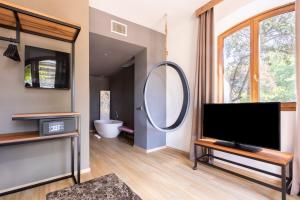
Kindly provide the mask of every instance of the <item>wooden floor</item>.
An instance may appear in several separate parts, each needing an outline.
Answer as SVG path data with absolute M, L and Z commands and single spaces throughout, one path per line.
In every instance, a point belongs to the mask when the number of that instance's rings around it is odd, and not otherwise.
M 156 199 L 189 200 L 193 199 L 210 200 L 214 199 L 219 200 L 241 200 L 250 200 L 281 199 L 281 193 L 267 188 L 244 180 L 220 171 L 199 164 L 198 170 L 195 171 L 191 169 L 193 163 L 187 159 L 184 154 L 172 149 L 166 149 L 148 154 L 146 154 L 140 150 L 131 146 L 122 140 L 118 139 L 104 139 L 98 140 L 93 136 L 91 136 L 91 147 L 90 151 L 91 159 L 91 173 L 82 175 L 83 181 L 98 177 L 110 173 L 115 173 L 141 197 L 145 200 Z M 43 200 L 48 192 L 71 186 L 72 184 L 71 179 L 58 182 L 14 194 L 0 198 L 0 200 Z M 289 200 L 300 200 L 300 198 L 288 196 Z

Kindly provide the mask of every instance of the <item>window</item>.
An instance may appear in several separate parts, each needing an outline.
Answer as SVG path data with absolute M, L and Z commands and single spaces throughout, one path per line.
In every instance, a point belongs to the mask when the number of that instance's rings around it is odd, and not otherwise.
M 249 102 L 282 102 L 282 110 L 294 110 L 296 98 L 296 73 L 295 50 L 295 5 L 291 4 L 286 6 L 280 7 L 256 16 L 232 28 L 219 36 L 218 40 L 219 88 L 220 94 L 218 99 L 222 102 L 230 103 Z
M 55 88 L 55 84 L 56 72 L 56 60 L 43 60 L 39 61 L 39 66 L 38 64 L 39 70 L 39 75 L 40 87 L 45 88 Z

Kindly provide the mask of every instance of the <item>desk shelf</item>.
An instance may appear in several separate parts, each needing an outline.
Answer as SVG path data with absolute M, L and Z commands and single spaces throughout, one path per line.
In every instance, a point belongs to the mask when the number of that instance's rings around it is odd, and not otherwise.
M 79 135 L 79 133 L 78 132 L 74 132 L 61 134 L 44 136 L 40 136 L 39 133 L 40 132 L 23 132 L 21 133 L 17 133 L 1 134 L 0 137 L 0 146 L 16 144 L 22 143 L 26 143 L 42 141 L 56 139 L 74 137 L 78 137 Z
M 73 117 L 79 117 L 80 115 L 80 113 L 76 112 L 46 112 L 44 113 L 23 113 L 13 114 L 12 116 L 12 120 L 32 120 L 47 119 L 56 118 Z

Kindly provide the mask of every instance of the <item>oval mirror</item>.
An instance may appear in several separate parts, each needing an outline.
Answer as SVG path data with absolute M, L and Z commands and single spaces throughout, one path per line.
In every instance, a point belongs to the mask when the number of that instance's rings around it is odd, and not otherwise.
M 181 126 L 185 120 L 187 115 L 188 110 L 190 101 L 190 93 L 189 89 L 188 82 L 184 73 L 180 66 L 175 63 L 168 61 L 163 61 L 155 66 L 148 76 L 145 83 L 144 88 L 144 109 L 148 120 L 153 127 L 158 130 L 164 132 L 169 132 L 177 130 Z M 167 78 L 168 76 L 168 82 L 173 84 L 167 84 Z M 166 114 L 168 108 L 168 120 Z

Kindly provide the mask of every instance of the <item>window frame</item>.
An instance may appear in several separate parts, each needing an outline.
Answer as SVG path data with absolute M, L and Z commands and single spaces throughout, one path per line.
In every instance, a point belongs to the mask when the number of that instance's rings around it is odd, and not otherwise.
M 234 26 L 218 36 L 218 49 L 217 47 L 218 55 L 218 92 L 218 100 L 220 103 L 224 101 L 224 59 L 223 55 L 224 43 L 225 38 L 234 33 L 248 26 L 250 27 L 250 74 L 249 78 L 250 82 L 250 102 L 259 102 L 259 26 L 260 22 L 266 19 L 282 14 L 290 12 L 295 11 L 295 3 L 289 3 L 291 4 L 284 5 L 264 12 L 254 16 Z M 281 102 L 281 111 L 296 111 L 296 102 Z

